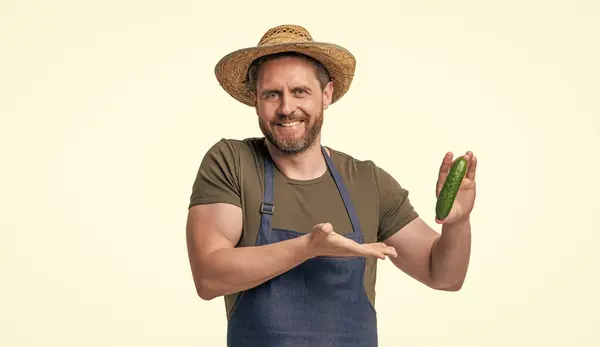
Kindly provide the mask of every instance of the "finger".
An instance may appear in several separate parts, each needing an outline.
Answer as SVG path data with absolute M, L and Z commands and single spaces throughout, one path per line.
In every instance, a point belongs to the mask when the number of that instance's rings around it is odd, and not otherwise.
M 380 242 L 375 245 L 380 249 L 380 250 L 382 253 L 388 256 L 393 257 L 397 257 L 397 253 L 395 248 L 391 246 L 389 246 L 382 242 Z
M 312 229 L 312 232 L 320 232 L 324 223 L 321 223 L 314 225 Z
M 364 255 L 377 257 L 383 260 L 388 256 L 393 258 L 397 257 L 397 253 L 394 247 L 388 246 L 383 243 L 377 243 L 373 244 L 363 244 L 362 248 L 366 251 Z
M 322 223 L 320 229 L 322 231 L 326 233 L 331 233 L 333 230 L 333 228 L 331 224 L 329 223 Z
M 447 174 L 452 164 L 453 154 L 452 152 L 447 152 L 443 159 L 439 169 L 439 173 L 440 175 Z
M 375 257 L 381 259 L 385 255 L 377 249 L 374 244 L 357 244 L 358 246 L 357 245 L 356 253 L 362 256 L 369 257 Z
M 396 258 L 397 256 L 396 252 L 393 248 L 391 249 L 388 247 L 386 247 L 378 251 L 374 252 L 379 259 L 385 260 L 386 256 L 392 258 Z
M 473 156 L 473 152 L 471 151 L 467 151 L 463 157 L 467 162 L 471 162 L 469 161 L 471 160 Z
M 475 178 L 477 163 L 477 157 L 473 155 L 470 161 L 469 160 L 469 165 L 468 170 L 466 174 L 466 178 L 471 179 L 469 180 L 474 180 Z
M 389 247 L 386 247 L 388 257 L 396 258 L 398 255 L 396 249 L 394 247 L 388 246 Z
M 385 260 L 385 253 L 381 250 L 371 247 L 365 254 L 365 256 L 370 256 L 375 257 L 382 260 Z
M 320 224 L 316 224 L 313 228 L 314 231 L 321 232 L 326 232 L 326 231 L 329 227 L 326 225 L 330 223 L 318 223 Z
M 385 254 L 381 253 L 383 252 L 372 251 L 368 256 L 376 257 L 377 258 L 383 260 L 385 260 Z
M 397 257 L 397 253 L 394 247 L 389 246 L 385 246 L 384 251 L 386 255 L 392 258 L 396 258 Z

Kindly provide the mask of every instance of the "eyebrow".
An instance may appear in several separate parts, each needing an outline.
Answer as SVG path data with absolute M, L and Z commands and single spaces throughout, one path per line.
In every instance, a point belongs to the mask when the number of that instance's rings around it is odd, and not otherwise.
M 275 92 L 273 93 L 281 94 L 281 91 L 278 89 L 272 88 L 268 88 L 260 91 L 260 95 L 264 97 L 265 96 L 270 93 Z M 292 91 L 304 90 L 308 92 L 309 94 L 312 93 L 312 88 L 306 85 L 299 85 L 292 88 Z

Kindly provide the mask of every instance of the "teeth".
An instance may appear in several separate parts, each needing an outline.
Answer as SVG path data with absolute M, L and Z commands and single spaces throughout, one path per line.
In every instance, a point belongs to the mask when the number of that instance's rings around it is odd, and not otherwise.
M 294 126 L 300 123 L 299 121 L 294 121 L 296 122 L 284 123 L 279 124 L 284 127 L 289 127 Z

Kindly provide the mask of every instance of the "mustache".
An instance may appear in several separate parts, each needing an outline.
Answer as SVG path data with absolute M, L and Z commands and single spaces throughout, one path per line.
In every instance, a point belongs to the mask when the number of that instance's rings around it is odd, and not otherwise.
M 278 114 L 278 119 L 272 122 L 273 123 L 287 122 L 296 121 L 304 121 L 311 118 L 305 115 L 301 115 L 294 113 L 292 113 L 287 115 L 283 114 Z

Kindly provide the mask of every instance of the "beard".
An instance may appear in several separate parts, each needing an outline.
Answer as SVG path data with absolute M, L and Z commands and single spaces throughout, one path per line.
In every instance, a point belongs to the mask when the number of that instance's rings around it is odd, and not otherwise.
M 276 120 L 269 122 L 259 120 L 259 126 L 263 134 L 268 141 L 280 151 L 287 154 L 297 154 L 302 152 L 309 148 L 315 141 L 317 137 L 320 133 L 323 122 L 323 107 L 317 115 L 312 116 L 302 113 L 293 113 L 289 115 L 279 115 Z M 304 127 L 302 136 L 294 136 L 283 134 L 278 134 L 275 129 L 280 127 L 277 123 L 284 122 L 290 122 L 298 120 L 302 122 L 296 127 Z

